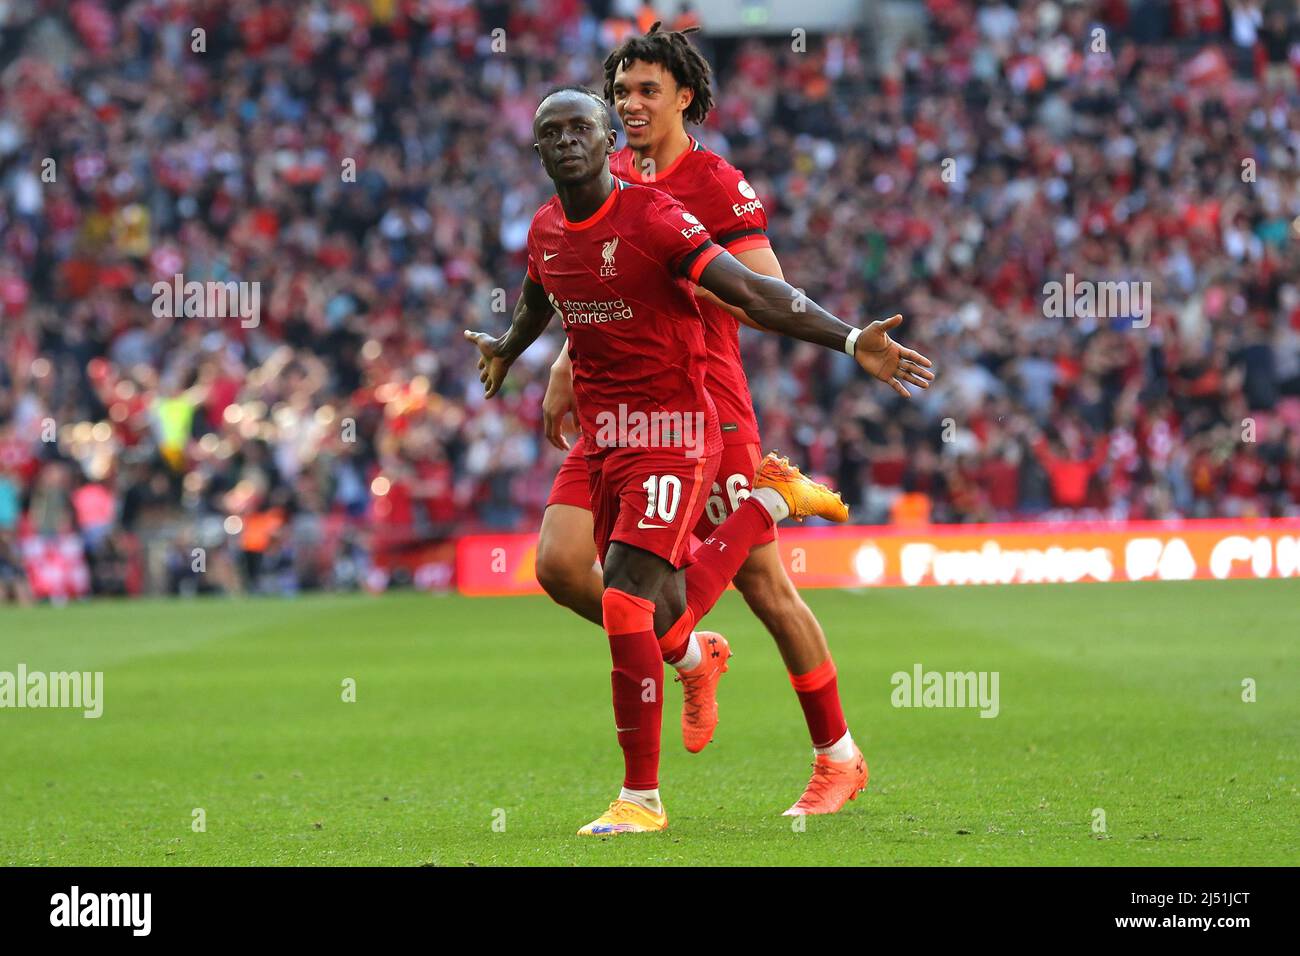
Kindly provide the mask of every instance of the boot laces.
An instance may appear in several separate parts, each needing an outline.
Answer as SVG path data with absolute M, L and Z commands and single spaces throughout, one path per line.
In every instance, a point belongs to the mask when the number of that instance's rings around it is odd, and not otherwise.
M 825 795 L 826 791 L 835 786 L 837 782 L 836 777 L 846 774 L 847 770 L 828 763 L 813 762 L 813 774 L 804 793 L 799 800 L 800 804 L 811 803 L 814 798 L 819 798 Z
M 683 712 L 687 719 L 693 722 L 697 719 L 703 706 L 702 695 L 704 676 L 696 678 L 687 678 L 680 674 L 675 677 L 675 681 L 683 684 Z

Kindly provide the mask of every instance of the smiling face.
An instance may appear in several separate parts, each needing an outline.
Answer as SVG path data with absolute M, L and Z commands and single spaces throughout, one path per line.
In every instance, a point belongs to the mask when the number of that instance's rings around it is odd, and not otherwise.
M 683 112 L 691 103 L 694 93 L 688 88 L 679 87 L 671 72 L 661 64 L 635 60 L 618 66 L 613 83 L 614 107 L 625 129 L 628 145 L 634 149 L 646 149 L 673 130 L 684 127 Z
M 548 176 L 558 185 L 576 185 L 603 174 L 609 154 L 613 152 L 615 135 L 608 127 L 603 107 L 590 96 L 576 91 L 561 91 L 546 98 L 539 108 L 534 120 L 535 149 Z

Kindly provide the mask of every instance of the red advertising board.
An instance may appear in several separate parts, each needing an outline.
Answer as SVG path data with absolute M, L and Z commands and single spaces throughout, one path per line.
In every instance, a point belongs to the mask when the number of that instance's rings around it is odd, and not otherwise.
M 1263 520 L 1191 520 L 1175 522 L 1100 523 L 1029 523 L 935 526 L 919 529 L 901 529 L 885 526 L 783 527 L 778 540 L 783 560 L 795 583 L 802 588 L 1124 581 L 1247 578 L 1300 578 L 1300 518 Z M 456 582 L 461 594 L 476 595 L 541 593 L 535 577 L 536 534 L 469 536 L 458 541 Z

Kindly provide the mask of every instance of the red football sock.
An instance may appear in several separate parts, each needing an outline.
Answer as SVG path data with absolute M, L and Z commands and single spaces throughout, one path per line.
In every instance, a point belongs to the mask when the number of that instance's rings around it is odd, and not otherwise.
M 606 588 L 602 601 L 604 623 L 611 649 L 613 706 L 619 746 L 623 750 L 625 762 L 624 788 L 635 790 L 652 790 L 657 788 L 662 716 L 662 689 L 664 670 L 659 647 L 653 628 L 654 602 L 634 596 L 614 588 Z
M 840 739 L 847 731 L 847 726 L 842 710 L 837 686 L 836 669 L 832 659 L 828 657 L 822 664 L 802 675 L 790 674 L 790 679 L 799 699 L 815 747 L 828 747 Z
M 694 554 L 695 562 L 686 569 L 687 608 L 697 623 L 714 605 L 746 559 L 756 539 L 776 523 L 767 510 L 755 500 L 747 499 L 704 542 Z

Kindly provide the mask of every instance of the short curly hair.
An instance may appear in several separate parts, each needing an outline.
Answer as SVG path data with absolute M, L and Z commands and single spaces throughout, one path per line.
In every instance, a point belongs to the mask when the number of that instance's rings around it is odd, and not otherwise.
M 703 123 L 713 105 L 711 86 L 711 67 L 699 51 L 686 39 L 686 35 L 697 31 L 698 27 L 690 27 L 680 31 L 660 31 L 661 21 L 656 21 L 645 35 L 629 37 L 604 60 L 604 96 L 607 103 L 614 104 L 614 78 L 619 68 L 635 61 L 660 64 L 671 73 L 679 87 L 692 89 L 693 99 L 684 112 L 684 121 L 697 124 Z

